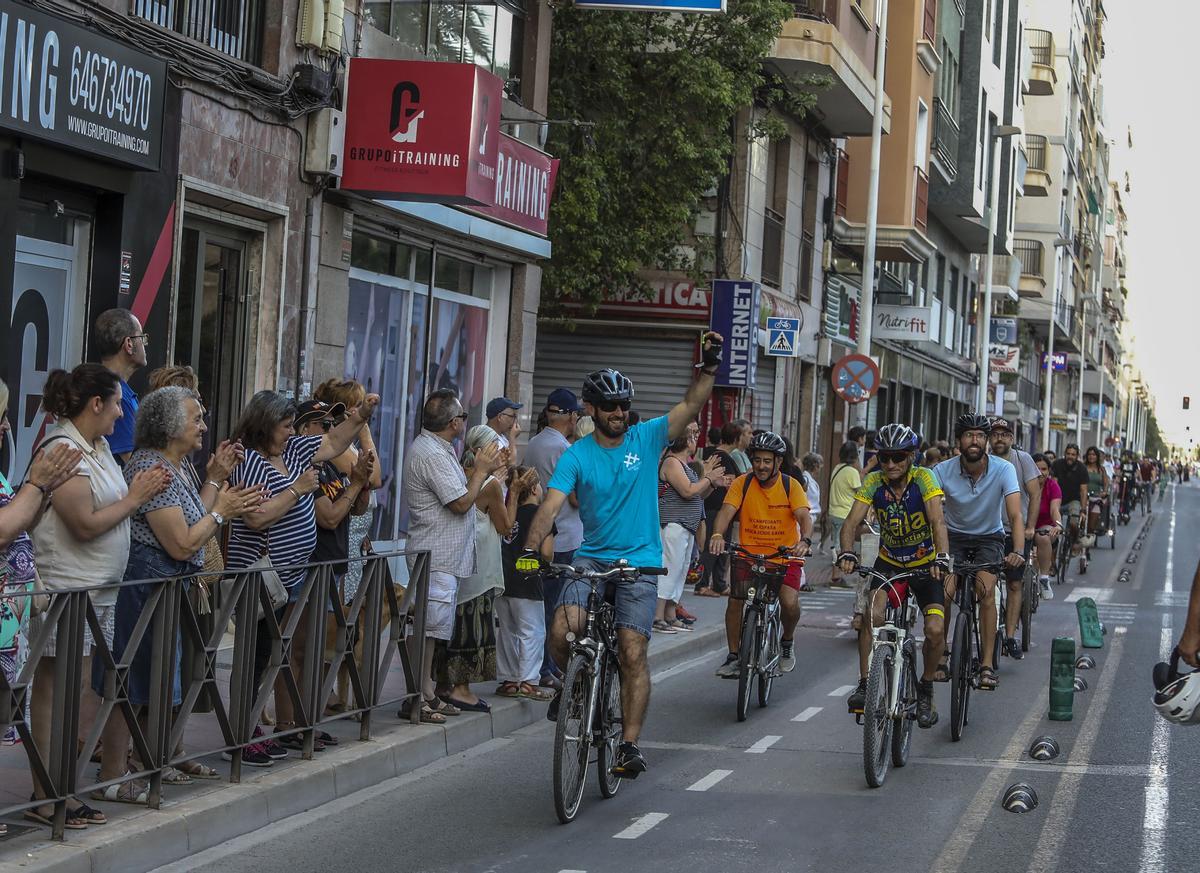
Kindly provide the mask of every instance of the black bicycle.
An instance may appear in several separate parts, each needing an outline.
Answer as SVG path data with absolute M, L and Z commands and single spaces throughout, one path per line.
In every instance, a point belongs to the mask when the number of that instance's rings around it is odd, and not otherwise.
M 739 669 L 736 713 L 739 723 L 747 718 L 754 685 L 757 681 L 759 708 L 768 706 L 774 679 L 780 675 L 782 628 L 779 599 L 780 590 L 789 564 L 771 562 L 790 558 L 790 551 L 782 546 L 771 554 L 759 555 L 732 543 L 728 549 L 732 561 L 741 564 L 731 574 L 731 597 L 746 600 L 742 619 L 738 658 Z
M 666 575 L 665 568 L 634 568 L 622 562 L 605 571 L 587 571 L 566 565 L 550 565 L 549 572 L 568 576 L 566 584 L 582 583 L 590 586 L 583 628 L 568 631 L 569 652 L 558 711 L 553 756 L 554 803 L 558 819 L 565 824 L 574 820 L 579 811 L 592 748 L 596 749 L 595 763 L 601 795 L 606 799 L 616 796 L 621 779 L 612 772 L 622 734 L 621 684 L 613 597 L 615 590 L 608 582 L 636 580 L 640 576 Z
M 951 636 L 951 736 L 953 741 L 960 741 L 967 718 L 971 690 L 980 688 L 982 641 L 977 613 L 978 603 L 975 590 L 976 575 L 984 571 L 1000 577 L 1004 566 L 1002 562 L 985 563 L 965 563 L 954 566 L 953 571 L 958 580 L 954 600 L 958 608 Z M 993 670 L 998 661 L 994 645 L 993 658 Z

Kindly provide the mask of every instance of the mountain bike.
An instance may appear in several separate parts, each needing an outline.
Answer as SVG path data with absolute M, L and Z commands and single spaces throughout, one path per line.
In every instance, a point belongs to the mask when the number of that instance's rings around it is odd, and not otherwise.
M 747 718 L 752 691 L 757 679 L 759 708 L 768 706 L 774 679 L 782 674 L 779 665 L 781 654 L 782 622 L 780 613 L 779 594 L 790 561 L 803 562 L 790 556 L 790 550 L 782 547 L 767 555 L 755 554 L 734 543 L 727 549 L 735 565 L 731 573 L 731 596 L 746 601 L 743 613 L 738 658 L 739 669 L 736 713 L 739 723 Z M 778 559 L 787 559 L 779 564 Z
M 958 581 L 954 599 L 958 606 L 950 637 L 951 651 L 951 737 L 953 741 L 959 741 L 967 721 L 970 694 L 973 689 L 978 689 L 982 663 L 981 655 L 982 647 L 974 579 L 980 571 L 1002 576 L 1003 562 L 987 563 L 964 563 L 954 567 L 953 572 Z M 998 661 L 993 652 L 993 670 Z M 969 550 L 968 557 L 974 557 Z
M 553 789 L 556 814 L 563 825 L 572 822 L 579 812 L 591 750 L 596 749 L 595 764 L 601 795 L 606 799 L 616 796 L 621 780 L 612 773 L 622 735 L 621 684 L 613 596 L 615 591 L 609 582 L 634 581 L 639 577 L 665 575 L 665 568 L 633 568 L 622 562 L 605 571 L 587 571 L 564 565 L 549 565 L 548 573 L 567 576 L 565 585 L 580 583 L 589 585 L 585 620 L 581 629 L 568 632 L 569 652 L 559 704 L 553 752 Z
M 910 752 L 913 722 L 916 718 L 918 679 L 916 663 L 916 642 L 908 630 L 913 622 L 912 597 L 906 580 L 929 575 L 927 568 L 889 576 L 863 566 L 858 572 L 861 576 L 883 583 L 877 590 L 886 592 L 887 602 L 884 621 L 880 626 L 872 628 L 872 643 L 863 713 L 858 717 L 863 727 L 863 762 L 867 784 L 874 789 L 880 787 L 886 778 L 889 762 L 897 768 L 905 766 Z M 868 615 L 873 614 L 873 605 L 868 605 Z

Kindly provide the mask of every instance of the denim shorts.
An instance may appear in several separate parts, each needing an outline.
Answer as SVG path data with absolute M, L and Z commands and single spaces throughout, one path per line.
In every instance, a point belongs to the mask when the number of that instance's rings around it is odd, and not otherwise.
M 656 578 L 642 576 L 633 581 L 618 580 L 605 583 L 615 589 L 616 627 L 631 629 L 650 639 L 658 591 Z M 587 582 L 569 577 L 564 578 L 562 593 L 557 605 L 562 606 L 568 605 L 586 608 L 591 587 Z M 613 564 L 590 558 L 578 558 L 574 563 L 579 570 L 592 571 L 609 569 Z

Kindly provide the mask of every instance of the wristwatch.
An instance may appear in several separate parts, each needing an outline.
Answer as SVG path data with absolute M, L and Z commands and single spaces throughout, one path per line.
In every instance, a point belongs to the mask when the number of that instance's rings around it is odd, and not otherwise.
M 208 514 L 213 518 L 219 528 L 225 524 L 225 518 L 215 511 L 210 511 Z
M 812 541 L 810 537 L 804 536 L 806 537 L 801 537 L 801 540 L 807 545 L 811 547 L 812 543 Z

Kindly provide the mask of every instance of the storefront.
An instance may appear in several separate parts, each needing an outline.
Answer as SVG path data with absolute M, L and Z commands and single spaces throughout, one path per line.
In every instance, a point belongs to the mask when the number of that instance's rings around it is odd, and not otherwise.
M 7 26 L 0 29 L 0 68 L 13 74 L 0 77 L 0 259 L 12 265 L 10 273 L 0 274 L 0 307 L 7 344 L 0 362 L 0 373 L 10 388 L 9 418 L 13 428 L 0 452 L 0 470 L 19 477 L 46 422 L 40 406 L 42 387 L 49 370 L 72 367 L 89 357 L 89 327 L 98 313 L 118 305 L 133 310 L 152 338 L 148 347 L 152 365 L 165 361 L 170 295 L 159 293 L 168 286 L 178 156 L 179 94 L 168 81 L 165 62 L 89 28 L 8 0 L 0 0 L 0 12 Z

